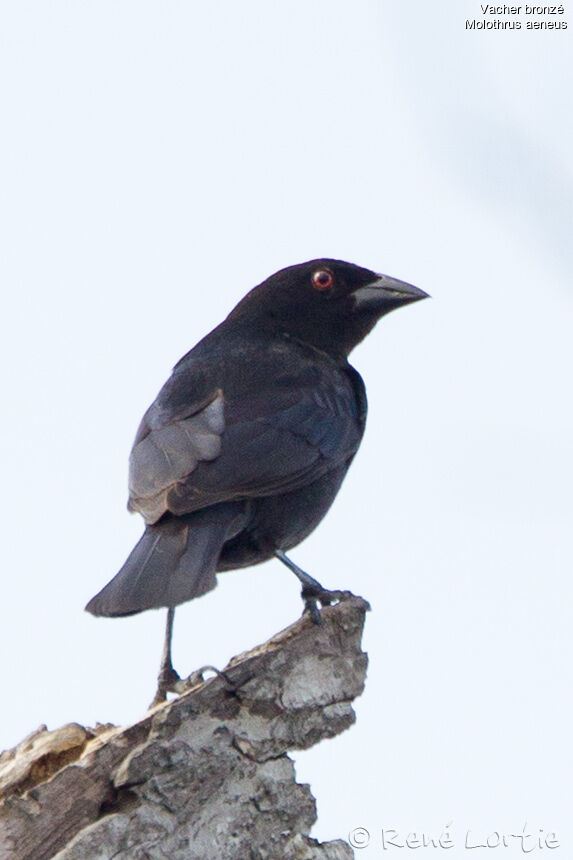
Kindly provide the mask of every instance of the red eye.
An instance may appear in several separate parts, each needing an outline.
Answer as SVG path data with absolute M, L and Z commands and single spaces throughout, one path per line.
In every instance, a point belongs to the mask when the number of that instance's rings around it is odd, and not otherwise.
M 314 288 L 320 291 L 328 290 L 334 284 L 334 277 L 331 271 L 326 269 L 324 270 L 319 270 L 313 273 L 312 278 L 312 283 Z

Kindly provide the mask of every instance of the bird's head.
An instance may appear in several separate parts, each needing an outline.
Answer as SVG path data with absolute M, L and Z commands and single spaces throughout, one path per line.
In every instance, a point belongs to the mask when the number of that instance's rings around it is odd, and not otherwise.
M 288 267 L 277 272 L 248 293 L 232 312 L 229 319 L 245 318 L 263 332 L 274 331 L 292 337 L 331 354 L 346 356 L 371 330 L 380 318 L 394 309 L 427 297 L 427 293 L 407 283 L 344 261 L 322 258 Z

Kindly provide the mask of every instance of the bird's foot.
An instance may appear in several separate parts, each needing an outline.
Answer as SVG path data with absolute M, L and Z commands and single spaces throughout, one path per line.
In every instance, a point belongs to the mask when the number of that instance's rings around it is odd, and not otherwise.
M 316 581 L 311 585 L 305 585 L 301 591 L 301 595 L 305 605 L 303 615 L 308 614 L 313 622 L 318 625 L 322 624 L 322 618 L 319 607 L 335 605 L 351 595 L 351 591 L 329 590 L 324 588 Z
M 308 613 L 315 624 L 321 624 L 322 620 L 318 604 L 323 606 L 333 605 L 350 596 L 352 592 L 346 591 L 333 591 L 325 589 L 318 581 L 303 570 L 297 565 L 281 550 L 275 550 L 274 555 L 294 573 L 302 584 L 302 588 L 301 595 L 305 605 L 303 615 Z
M 205 673 L 209 673 L 216 677 L 220 678 L 230 687 L 234 686 L 227 675 L 216 667 L 211 665 L 206 665 L 192 673 L 186 678 L 180 682 L 178 686 L 180 691 L 183 692 L 201 684 L 210 679 L 205 677 Z M 184 690 L 180 689 L 184 686 Z
M 150 705 L 150 708 L 166 701 L 168 692 L 179 693 L 182 681 L 178 673 L 173 669 L 172 665 L 169 664 L 161 667 L 158 677 L 158 686 L 153 700 Z
M 204 675 L 211 672 L 213 676 L 220 677 L 230 689 L 234 687 L 228 676 L 222 671 L 211 665 L 206 665 L 195 671 L 185 678 L 181 678 L 179 674 L 171 667 L 166 667 L 165 671 L 162 670 L 158 679 L 158 688 L 150 707 L 154 707 L 156 705 L 166 701 L 167 693 L 173 693 L 180 695 L 201 684 L 208 680 Z

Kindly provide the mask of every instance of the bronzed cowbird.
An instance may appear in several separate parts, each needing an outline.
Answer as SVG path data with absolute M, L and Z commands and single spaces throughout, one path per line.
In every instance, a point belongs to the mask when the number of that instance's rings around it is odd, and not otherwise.
M 363 380 L 347 359 L 350 352 L 388 311 L 427 297 L 426 293 L 406 283 L 340 260 L 318 259 L 283 269 L 250 291 L 220 324 L 178 362 L 171 376 L 141 420 L 130 457 L 128 508 L 143 515 L 146 526 L 142 537 L 117 575 L 85 607 L 98 616 L 123 616 L 158 607 L 168 607 L 167 635 L 156 702 L 179 680 L 171 665 L 170 646 L 174 607 L 216 587 L 216 573 L 252 565 L 277 556 L 300 577 L 307 609 L 319 621 L 316 599 L 325 604 L 331 594 L 284 555 L 313 531 L 332 504 L 364 433 L 367 404 Z

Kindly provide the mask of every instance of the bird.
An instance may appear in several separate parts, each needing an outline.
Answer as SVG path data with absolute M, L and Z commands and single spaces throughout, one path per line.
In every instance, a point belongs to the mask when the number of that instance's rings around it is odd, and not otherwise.
M 281 269 L 247 293 L 225 319 L 179 360 L 171 375 L 141 420 L 129 459 L 129 510 L 141 514 L 145 523 L 143 535 L 116 576 L 87 603 L 86 610 L 96 616 L 123 617 L 154 608 L 167 608 L 166 631 L 154 704 L 165 700 L 168 692 L 177 690 L 181 678 L 172 665 L 171 646 L 175 606 L 213 590 L 219 573 L 278 559 L 293 571 L 301 583 L 305 611 L 320 624 L 320 606 L 333 602 L 339 593 L 327 590 L 286 555 L 316 528 L 332 504 L 363 438 L 367 411 L 366 387 L 347 357 L 387 312 L 428 297 L 426 292 L 406 282 L 342 260 L 320 258 Z

